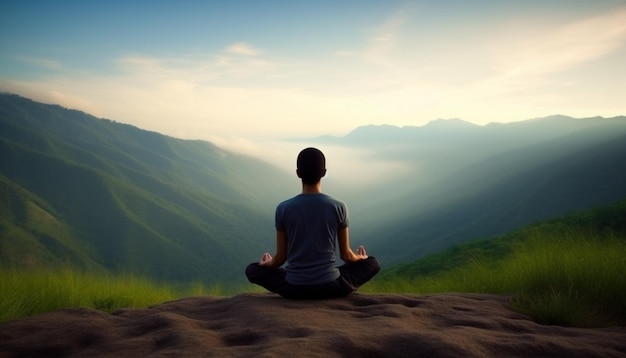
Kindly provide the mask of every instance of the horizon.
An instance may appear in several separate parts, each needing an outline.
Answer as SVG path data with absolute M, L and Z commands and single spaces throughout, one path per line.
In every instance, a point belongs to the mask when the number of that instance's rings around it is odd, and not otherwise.
M 178 138 L 207 140 L 230 150 L 248 153 L 257 151 L 265 143 L 326 135 L 343 136 L 356 128 L 367 125 L 422 126 L 436 119 L 458 119 L 479 125 L 514 122 L 560 114 L 577 118 L 597 116 L 612 117 L 626 114 L 626 89 L 621 82 L 626 73 L 626 1 L 571 2 L 562 0 L 551 2 L 502 3 L 493 1 L 432 3 L 424 1 L 287 3 L 278 1 L 260 4 L 255 2 L 221 3 L 190 1 L 174 4 L 160 1 L 104 4 L 32 1 L 0 4 L 0 89 L 42 102 L 56 104 Z
M 210 139 L 182 138 L 150 129 L 141 127 L 135 124 L 121 122 L 113 118 L 96 117 L 92 114 L 79 109 L 66 107 L 58 103 L 41 102 L 35 99 L 26 97 L 16 93 L 0 92 L 0 94 L 14 95 L 46 105 L 59 106 L 64 109 L 81 111 L 86 115 L 124 125 L 130 125 L 140 130 L 152 132 L 179 140 L 190 141 L 200 140 L 209 142 L 221 149 L 236 154 L 251 157 L 265 162 L 294 175 L 295 184 L 296 156 L 303 148 L 313 146 L 323 151 L 327 158 L 328 170 L 324 180 L 324 187 L 339 191 L 353 191 L 366 190 L 379 181 L 391 180 L 395 177 L 404 175 L 410 172 L 402 160 L 395 160 L 378 156 L 376 150 L 367 146 L 347 146 L 338 142 L 327 142 L 323 140 L 330 136 L 339 139 L 346 137 L 360 128 L 373 127 L 391 127 L 401 130 L 408 128 L 425 128 L 432 124 L 436 125 L 441 122 L 461 122 L 484 128 L 493 124 L 511 124 L 560 117 L 574 119 L 586 119 L 557 114 L 505 123 L 493 122 L 485 124 L 476 124 L 456 118 L 448 119 L 436 119 L 420 125 L 412 126 L 408 125 L 402 127 L 392 124 L 367 124 L 354 128 L 344 135 L 335 136 L 327 135 L 279 139 L 255 140 L 240 138 L 233 140 L 223 140 L 218 137 Z M 626 118 L 625 114 L 613 117 L 592 116 L 587 118 L 600 118 L 605 119 Z M 353 173 L 366 171 L 371 175 L 355 177 Z

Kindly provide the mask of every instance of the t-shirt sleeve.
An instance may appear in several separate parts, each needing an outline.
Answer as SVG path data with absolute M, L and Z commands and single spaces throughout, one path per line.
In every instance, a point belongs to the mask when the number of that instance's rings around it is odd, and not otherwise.
M 340 202 L 337 206 L 337 209 L 339 221 L 339 226 L 340 228 L 344 228 L 349 226 L 349 216 L 347 207 L 344 203 Z
M 286 231 L 283 218 L 284 216 L 284 209 L 283 207 L 279 205 L 276 209 L 275 214 L 275 229 L 278 231 L 284 232 Z

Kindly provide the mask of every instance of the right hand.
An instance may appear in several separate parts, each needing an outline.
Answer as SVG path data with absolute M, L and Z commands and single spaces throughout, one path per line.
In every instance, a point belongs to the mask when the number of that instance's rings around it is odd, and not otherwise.
M 262 266 L 267 266 L 271 263 L 272 259 L 272 257 L 270 253 L 266 252 L 261 257 L 259 261 L 259 265 Z

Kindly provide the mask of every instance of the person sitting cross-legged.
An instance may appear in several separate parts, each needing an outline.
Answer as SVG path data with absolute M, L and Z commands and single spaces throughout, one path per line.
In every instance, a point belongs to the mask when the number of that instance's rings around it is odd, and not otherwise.
M 355 253 L 350 247 L 348 226 L 349 222 L 347 207 L 343 202 L 321 192 L 321 180 L 326 174 L 325 155 L 317 148 L 306 148 L 298 154 L 296 172 L 302 183 L 302 193 L 278 204 L 275 214 L 276 240 L 276 251 L 274 256 L 267 252 L 262 255 L 259 261 L 248 265 L 245 272 L 248 280 L 284 297 L 295 299 L 322 299 L 346 296 L 371 279 L 380 271 L 380 262 L 374 257 L 368 256 L 363 246 L 359 246 Z M 338 267 L 334 254 L 338 245 L 341 259 L 346 263 Z M 286 268 L 280 267 L 287 261 Z

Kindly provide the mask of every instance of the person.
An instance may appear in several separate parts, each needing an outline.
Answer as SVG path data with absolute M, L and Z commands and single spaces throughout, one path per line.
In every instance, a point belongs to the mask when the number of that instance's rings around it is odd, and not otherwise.
M 276 244 L 276 251 L 274 256 L 267 252 L 262 255 L 259 261 L 247 265 L 245 274 L 250 282 L 261 286 L 269 291 L 290 299 L 325 299 L 345 296 L 353 292 L 376 275 L 380 270 L 380 262 L 374 257 L 368 256 L 363 245 L 357 248 L 356 253 L 351 249 L 349 239 L 349 219 L 346 204 L 321 192 L 321 179 L 326 173 L 326 162 L 324 154 L 317 148 L 305 148 L 298 154 L 296 173 L 302 184 L 302 192 L 278 205 L 275 212 Z M 335 256 L 337 245 L 344 264 L 338 267 Z M 280 267 L 287 261 L 286 268 Z

